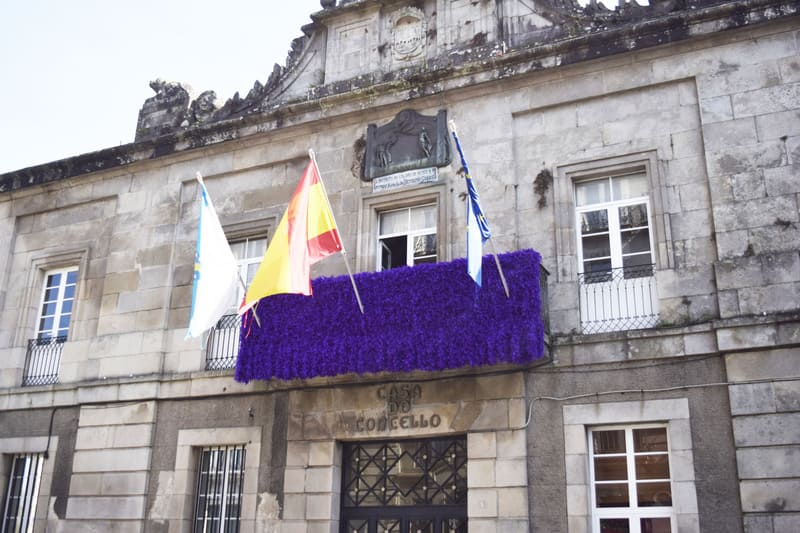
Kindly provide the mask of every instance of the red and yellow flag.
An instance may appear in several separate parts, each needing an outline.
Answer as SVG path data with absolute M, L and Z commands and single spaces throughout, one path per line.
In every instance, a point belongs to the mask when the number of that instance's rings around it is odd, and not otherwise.
M 295 293 L 311 295 L 310 268 L 312 264 L 330 255 L 343 249 L 341 239 L 315 161 L 311 159 L 276 229 L 263 259 L 248 289 L 244 300 L 239 309 L 239 314 L 243 314 L 260 299 L 273 294 L 284 293 Z

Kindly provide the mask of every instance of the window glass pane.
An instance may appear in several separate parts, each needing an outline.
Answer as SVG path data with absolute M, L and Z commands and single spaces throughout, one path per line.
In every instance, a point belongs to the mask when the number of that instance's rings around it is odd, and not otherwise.
M 46 286 L 49 287 L 57 287 L 60 283 L 61 277 L 61 273 L 56 273 L 58 274 L 51 274 L 48 276 Z
M 667 451 L 667 435 L 666 428 L 655 428 L 633 429 L 634 452 L 646 452 Z
M 417 519 L 409 521 L 410 531 L 413 533 L 434 533 L 434 522 L 431 520 Z
M 77 280 L 77 270 L 74 270 L 67 273 L 67 278 L 66 283 L 69 284 L 75 284 Z
M 670 519 L 666 517 L 661 517 L 657 518 L 642 518 L 640 521 L 641 533 L 671 533 L 671 528 Z
M 233 254 L 236 259 L 243 259 L 247 256 L 245 254 L 246 242 L 244 241 L 229 243 L 231 250 Z
M 415 259 L 415 263 L 420 262 L 416 259 L 428 256 L 435 256 L 437 243 L 435 234 L 431 235 L 415 236 L 414 239 L 414 247 L 413 254 Z
M 378 533 L 398 533 L 402 532 L 400 520 L 389 520 L 385 519 L 380 521 L 379 519 L 377 529 Z
M 606 518 L 600 520 L 600 533 L 629 533 L 630 529 L 628 519 L 620 518 L 604 519 Z
M 666 506 L 672 506 L 670 482 L 654 482 L 652 483 L 637 483 L 637 495 L 638 505 L 641 507 Z
M 621 232 L 621 241 L 623 254 L 642 252 L 649 252 L 650 250 L 649 232 L 647 228 Z
M 653 276 L 653 271 L 652 258 L 650 253 L 646 253 L 623 257 L 624 278 L 628 279 Z
M 436 212 L 437 210 L 435 205 L 425 206 L 411 209 L 411 230 L 422 230 L 436 227 Z
M 71 313 L 73 305 L 74 300 L 67 300 L 62 303 L 62 308 L 61 310 L 63 314 Z
M 641 197 L 648 195 L 648 187 L 646 175 L 643 173 L 616 177 L 612 179 L 613 200 L 623 200 Z
M 602 210 L 583 213 L 580 214 L 581 220 L 581 233 L 583 234 L 605 232 L 603 231 L 608 231 L 608 213 L 606 209 Z
M 61 316 L 59 322 L 59 329 L 68 329 L 70 321 L 71 316 L 70 314 L 66 314 Z
M 625 453 L 626 448 L 624 430 L 609 430 L 605 431 L 593 431 L 592 436 L 593 446 L 595 454 Z
M 576 184 L 576 202 L 577 206 L 581 206 L 610 201 L 609 182 L 606 178 L 601 180 L 589 181 Z
M 629 504 L 628 483 L 613 483 L 611 484 L 596 484 L 596 495 L 597 507 L 628 507 Z
M 248 247 L 247 258 L 262 258 L 266 250 L 267 244 L 267 238 L 261 238 L 259 239 L 255 239 L 248 241 Z
M 625 456 L 619 457 L 599 457 L 595 458 L 595 479 L 599 481 L 615 481 L 628 479 L 627 470 L 627 461 Z
M 398 237 L 386 238 L 379 241 L 381 252 L 381 268 L 384 270 L 407 265 L 407 236 L 400 236 Z
M 56 302 L 52 302 L 50 303 L 45 303 L 42 308 L 42 316 L 51 316 L 55 314 L 55 312 L 57 304 Z
M 72 299 L 74 298 L 75 290 L 75 285 L 68 285 L 65 287 L 64 294 L 64 299 Z
M 40 332 L 49 332 L 53 329 L 54 321 L 54 317 L 43 317 L 40 322 L 39 329 Z
M 53 287 L 55 288 L 49 288 L 45 290 L 44 299 L 45 302 L 49 302 L 56 301 L 58 297 L 58 287 Z
M 638 227 L 646 227 L 648 224 L 647 211 L 646 204 L 635 204 L 637 205 L 623 206 L 619 207 L 619 218 L 620 228 L 622 229 Z
M 599 235 L 584 237 L 582 238 L 583 248 L 583 255 L 584 259 L 592 259 L 610 257 L 611 252 L 610 245 L 609 236 L 607 235 Z
M 670 475 L 669 462 L 667 454 L 658 454 L 656 455 L 640 455 L 635 458 L 636 472 L 636 479 L 669 479 Z
M 385 212 L 380 214 L 380 234 L 383 235 L 398 233 L 408 231 L 408 209 L 402 209 L 404 210 Z

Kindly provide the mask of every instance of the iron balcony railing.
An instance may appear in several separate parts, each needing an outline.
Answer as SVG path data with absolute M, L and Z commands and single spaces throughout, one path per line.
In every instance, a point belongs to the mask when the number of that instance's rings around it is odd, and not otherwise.
M 24 386 L 46 385 L 57 382 L 63 346 L 66 340 L 66 336 L 60 336 L 56 337 L 51 337 L 32 339 L 28 340 L 28 346 L 22 384 Z
M 223 315 L 216 325 L 211 331 L 207 340 L 206 355 L 206 369 L 210 370 L 229 369 L 234 367 L 236 363 L 238 353 L 241 318 L 238 314 Z
M 579 274 L 580 307 L 582 332 L 587 334 L 654 327 L 658 320 L 658 303 L 653 264 L 647 264 Z

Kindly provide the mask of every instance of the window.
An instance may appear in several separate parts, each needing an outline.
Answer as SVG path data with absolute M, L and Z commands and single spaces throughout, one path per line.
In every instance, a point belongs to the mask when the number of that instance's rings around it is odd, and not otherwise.
M 410 266 L 423 263 L 433 263 L 437 261 L 437 224 L 438 214 L 436 204 L 403 208 L 379 213 L 378 230 L 378 259 L 377 270 L 383 270 L 404 266 Z
M 36 331 L 36 338 L 43 341 L 60 338 L 59 342 L 63 342 L 67 337 L 73 309 L 78 271 L 77 267 L 64 268 L 66 269 L 53 270 L 46 272 L 40 313 Z
M 581 318 L 584 334 L 654 326 L 657 319 L 657 301 L 653 277 L 655 259 L 653 250 L 647 174 L 642 170 L 635 172 L 582 181 L 575 183 L 576 226 L 578 243 L 579 280 L 581 287 Z
M 2 521 L 0 532 L 5 533 L 29 533 L 33 531 L 34 522 L 43 462 L 42 454 L 19 454 L 12 456 L 11 465 L 3 507 Z
M 593 531 L 601 533 L 671 533 L 673 529 L 669 450 L 666 426 L 653 427 L 625 427 L 592 429 L 589 433 L 591 492 Z
M 649 202 L 647 192 L 647 177 L 643 172 L 576 183 L 577 224 L 580 241 L 579 251 L 582 263 L 582 271 L 586 276 L 587 282 L 604 281 L 612 269 L 623 268 L 623 278 L 641 277 L 652 273 L 653 256 L 649 228 Z
M 245 452 L 244 446 L 227 446 L 223 447 L 209 447 L 201 449 L 197 480 L 193 528 L 194 533 L 216 533 L 220 532 L 235 533 L 239 530 L 244 478 Z
M 206 350 L 206 369 L 226 369 L 235 366 L 238 350 L 240 326 L 240 318 L 237 313 L 238 306 L 244 297 L 245 289 L 251 282 L 264 256 L 267 245 L 267 237 L 260 238 L 249 238 L 231 243 L 231 248 L 238 262 L 240 279 L 244 282 L 244 287 L 240 284 L 235 295 L 232 295 L 229 307 L 230 311 L 223 316 L 209 335 Z
M 63 344 L 68 336 L 76 293 L 78 270 L 77 266 L 45 271 L 44 284 L 38 318 L 35 331 L 35 338 L 29 341 L 23 378 L 23 386 L 51 384 L 57 382 Z
M 467 533 L 467 465 L 466 438 L 452 438 L 364 443 L 345 443 L 343 447 L 343 468 L 341 529 L 342 533 L 394 532 Z

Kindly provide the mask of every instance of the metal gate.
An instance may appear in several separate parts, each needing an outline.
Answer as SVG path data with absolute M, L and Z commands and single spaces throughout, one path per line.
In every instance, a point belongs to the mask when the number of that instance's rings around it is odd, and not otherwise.
M 465 437 L 416 440 L 345 443 L 343 447 L 343 467 L 341 525 L 341 533 L 467 533 L 467 458 Z

